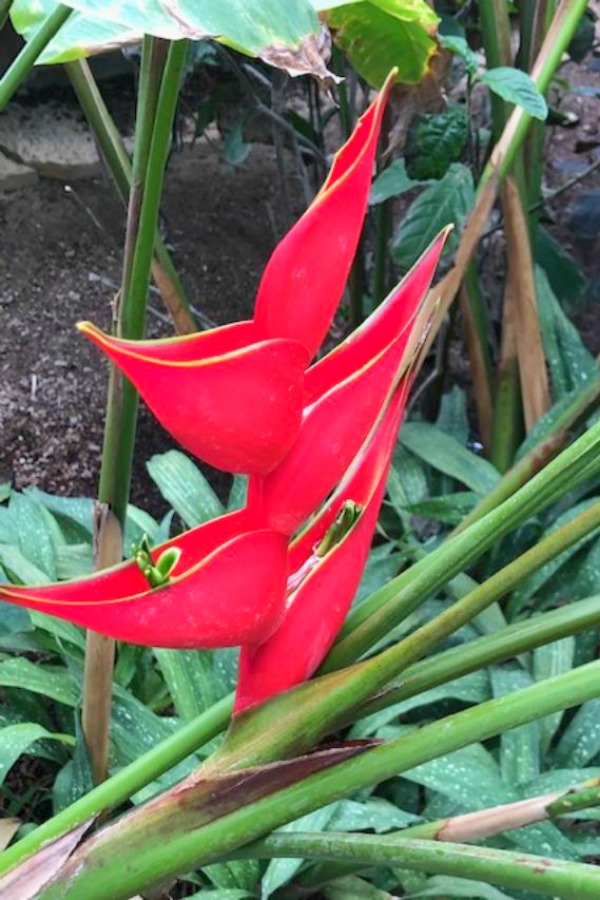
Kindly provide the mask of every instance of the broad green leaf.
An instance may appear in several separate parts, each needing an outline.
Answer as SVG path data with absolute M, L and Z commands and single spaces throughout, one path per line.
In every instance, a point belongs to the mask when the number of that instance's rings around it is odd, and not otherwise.
M 416 504 L 410 504 L 405 508 L 413 515 L 425 519 L 429 519 L 451 525 L 458 525 L 462 520 L 474 507 L 480 498 L 477 493 L 470 491 L 462 491 L 424 499 Z
M 34 630 L 33 629 L 30 616 L 27 610 L 23 608 L 6 602 L 0 601 L 0 639 L 8 635 L 15 635 Z
M 0 544 L 0 562 L 12 582 L 34 585 L 40 585 L 48 583 L 51 579 L 47 574 L 27 559 L 16 546 L 5 544 Z
M 217 701 L 223 695 L 221 679 L 215 672 L 211 653 L 204 651 L 155 649 L 154 653 L 166 682 L 178 715 L 186 721 L 190 721 Z
M 40 503 L 56 517 L 67 539 L 71 541 L 71 532 L 67 530 L 68 523 L 79 527 L 73 531 L 73 540 L 76 542 L 92 535 L 93 527 L 93 500 L 83 497 L 65 497 L 48 494 L 35 487 L 28 487 L 24 493 Z
M 413 453 L 440 471 L 456 479 L 477 493 L 485 494 L 497 484 L 500 475 L 492 464 L 463 446 L 455 439 L 432 424 L 419 422 L 410 422 L 403 426 L 400 435 L 400 442 Z
M 545 120 L 548 114 L 548 108 L 545 99 L 533 81 L 530 75 L 522 70 L 509 67 L 498 67 L 489 70 L 480 75 L 478 80 L 486 84 L 490 90 L 505 100 L 523 108 L 528 115 L 538 119 Z
M 404 827 L 419 821 L 419 816 L 401 809 L 383 798 L 374 796 L 363 802 L 359 802 L 352 800 L 340 800 L 328 825 L 330 831 L 373 831 L 378 834 Z
M 469 168 L 459 163 L 453 163 L 444 177 L 428 187 L 414 200 L 393 239 L 392 254 L 396 263 L 406 271 L 414 264 L 441 229 L 450 223 L 454 223 L 459 231 L 462 224 L 472 207 L 474 200 L 473 178 Z M 448 245 L 451 248 L 456 246 L 458 239 L 455 231 L 449 238 Z
M 55 814 L 77 800 L 92 789 L 94 785 L 93 773 L 80 722 L 78 710 L 75 714 L 75 722 L 76 742 L 72 758 L 66 764 L 57 775 L 53 787 L 53 808 Z
M 12 490 L 10 482 L 0 482 L 0 503 L 2 503 L 9 499 Z
M 21 755 L 25 752 L 36 742 L 42 739 L 59 741 L 63 743 L 72 744 L 74 739 L 69 735 L 52 733 L 41 726 L 34 723 L 21 723 L 8 726 L 0 730 L 0 784 L 3 782 L 10 769 Z
M 398 80 L 403 83 L 418 84 L 427 73 L 431 58 L 436 50 L 435 34 L 439 18 L 424 0 L 368 0 L 368 2 L 357 2 L 331 9 L 327 15 L 327 20 L 334 33 L 334 41 L 348 56 L 353 66 L 373 87 L 381 87 L 393 66 L 399 67 Z
M 186 900 L 251 900 L 256 897 L 253 892 L 237 889 L 218 889 L 214 890 L 206 889 L 202 889 L 201 891 L 189 896 Z
M 374 548 L 370 553 L 355 600 L 357 604 L 381 587 L 397 574 L 406 559 L 406 555 L 397 552 L 394 542 L 388 542 Z
M 374 181 L 371 190 L 369 200 L 370 205 L 377 205 L 393 197 L 399 196 L 413 189 L 425 186 L 431 183 L 429 180 L 424 182 L 420 181 L 415 181 L 407 175 L 405 159 L 394 160 Z
M 251 55 L 260 57 L 292 72 L 309 71 L 324 75 L 324 66 L 320 60 L 308 62 L 301 46 L 297 55 L 293 52 L 303 42 L 316 35 L 320 26 L 309 0 L 289 0 L 284 4 L 277 0 L 231 0 L 226 4 L 218 0 L 206 0 L 202 4 L 189 0 L 179 0 L 176 16 L 172 13 L 171 6 L 166 0 L 150 0 L 142 4 L 134 0 L 115 0 L 109 4 L 102 0 L 69 0 L 68 4 L 76 11 L 45 51 L 40 61 L 44 63 L 62 62 L 101 52 L 136 41 L 145 33 L 172 40 L 187 38 L 197 40 L 213 37 Z M 40 22 L 55 5 L 48 0 L 16 0 L 11 13 L 14 27 L 28 39 Z
M 349 875 L 344 877 L 337 879 L 324 886 L 320 892 L 325 900 L 394 900 L 394 896 L 386 891 L 380 889 L 363 878 L 353 875 Z
M 519 785 L 535 779 L 540 771 L 540 739 L 541 735 L 539 722 L 535 721 L 502 733 L 500 739 L 500 766 L 503 779 L 507 784 Z M 491 680 L 494 698 L 504 696 L 531 685 L 533 681 L 529 673 L 520 668 L 504 666 L 491 668 Z
M 28 495 L 15 492 L 11 496 L 9 502 L 9 512 L 11 516 L 19 548 L 23 556 L 38 568 L 45 573 L 49 581 L 55 581 L 57 577 L 55 549 L 49 521 L 52 517 L 43 506 Z
M 74 706 L 80 701 L 80 689 L 70 673 L 64 666 L 54 666 L 38 663 L 34 663 L 27 659 L 15 657 L 0 662 L 0 686 L 17 688 L 47 697 L 57 702 L 70 706 Z
M 539 226 L 536 230 L 535 245 L 535 261 L 545 272 L 552 290 L 567 315 L 574 315 L 582 311 L 587 283 L 586 277 L 582 269 L 572 255 L 568 252 L 563 244 L 556 240 L 548 230 Z
M 230 512 L 243 508 L 246 504 L 248 485 L 248 480 L 247 476 L 236 474 L 233 478 L 228 500 L 227 511 Z
M 468 118 L 465 109 L 460 106 L 452 106 L 445 111 L 437 114 L 419 114 L 412 122 L 408 131 L 404 153 L 406 164 L 406 171 L 409 178 L 421 181 L 429 179 L 440 179 L 445 175 L 451 164 L 460 160 L 468 140 L 469 132 Z
M 64 545 L 56 550 L 56 567 L 58 580 L 65 580 L 81 578 L 91 573 L 93 566 L 93 555 L 91 543 L 81 543 L 79 544 Z
M 394 461 L 388 476 L 387 490 L 393 504 L 403 509 L 407 504 L 419 502 L 427 495 L 428 487 L 424 464 L 402 444 L 398 444 L 394 456 Z
M 433 897 L 437 900 L 444 898 L 474 898 L 474 900 L 514 900 L 513 897 L 488 884 L 472 880 L 451 876 L 433 876 L 427 880 L 426 887 L 415 892 L 411 892 L 407 898 Z
M 600 753 L 600 698 L 588 702 L 578 709 L 562 736 L 554 755 L 555 765 L 561 767 L 583 767 Z
M 224 509 L 205 477 L 189 458 L 177 450 L 171 450 L 164 454 L 153 456 L 146 465 L 149 473 L 165 499 L 175 510 L 188 527 L 194 527 L 224 514 Z
M 533 675 L 536 682 L 565 673 L 573 667 L 576 642 L 574 636 L 569 636 L 537 648 L 533 651 Z M 558 712 L 539 721 L 541 745 L 543 753 L 547 751 L 564 715 L 563 711 Z
M 468 441 L 470 428 L 467 410 L 467 393 L 455 384 L 451 390 L 447 391 L 442 397 L 438 416 L 436 422 L 437 427 L 457 440 L 465 446 Z
M 553 292 L 545 272 L 537 265 L 535 271 L 536 288 L 542 335 L 555 398 L 558 399 L 576 387 L 580 387 L 598 374 L 598 365 L 583 343 L 578 331 L 566 316 Z

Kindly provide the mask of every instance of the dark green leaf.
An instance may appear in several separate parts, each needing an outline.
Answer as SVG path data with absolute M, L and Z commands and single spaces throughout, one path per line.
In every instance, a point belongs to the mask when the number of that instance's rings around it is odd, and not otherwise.
M 438 470 L 456 479 L 474 491 L 485 494 L 497 484 L 500 476 L 492 464 L 461 445 L 458 441 L 435 426 L 428 423 L 410 422 L 401 427 L 400 441 L 405 447 Z
M 404 269 L 408 270 L 416 261 L 442 228 L 453 222 L 459 229 L 471 209 L 474 199 L 473 179 L 470 170 L 462 164 L 453 163 L 443 178 L 428 187 L 412 203 L 403 222 L 393 238 L 392 251 L 395 262 Z M 455 247 L 458 239 L 456 233 L 450 235 L 448 246 Z
M 469 131 L 468 118 L 464 107 L 454 106 L 439 114 L 421 114 L 414 119 L 408 131 L 405 148 L 406 171 L 409 178 L 422 181 L 428 179 L 440 179 L 445 175 L 451 164 L 460 160 L 467 142 Z
M 487 85 L 489 89 L 503 99 L 524 109 L 527 114 L 538 119 L 545 120 L 548 114 L 548 109 L 546 101 L 529 74 L 519 69 L 508 67 L 499 67 L 488 70 L 479 76 L 479 80 Z
M 369 199 L 370 205 L 377 205 L 393 197 L 399 196 L 413 189 L 421 187 L 431 183 L 430 181 L 420 182 L 412 180 L 407 173 L 405 160 L 402 158 L 393 162 L 377 177 L 373 183 Z
M 174 449 L 163 454 L 153 456 L 147 464 L 148 472 L 163 496 L 172 506 L 188 527 L 194 527 L 224 514 L 224 509 L 205 477 L 194 463 L 184 454 Z

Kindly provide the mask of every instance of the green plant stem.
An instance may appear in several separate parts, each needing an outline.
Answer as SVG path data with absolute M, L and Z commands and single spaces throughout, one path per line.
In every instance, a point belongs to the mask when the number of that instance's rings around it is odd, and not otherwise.
M 600 894 L 600 869 L 596 866 L 547 858 L 533 855 L 454 843 L 404 838 L 400 835 L 390 836 L 328 833 L 310 834 L 273 835 L 255 843 L 235 854 L 236 858 L 278 858 L 295 857 L 343 862 L 363 867 L 389 866 L 482 881 L 508 888 L 532 891 L 546 896 L 571 900 L 595 900 Z
M 547 805 L 546 810 L 549 818 L 555 818 L 564 815 L 569 815 L 577 811 L 600 805 L 600 780 L 596 778 L 583 785 L 577 787 L 566 792 L 560 797 Z
M 561 0 L 558 7 L 531 75 L 536 85 L 542 93 L 546 93 L 553 77 L 587 7 L 587 0 Z M 500 141 L 496 146 L 478 184 L 479 194 L 494 175 L 501 181 L 512 166 L 524 140 L 532 118 L 518 106 L 511 115 Z
M 82 109 L 97 141 L 121 201 L 127 206 L 133 178 L 131 161 L 119 133 L 99 90 L 87 60 L 78 60 L 65 64 L 65 69 L 77 96 Z M 155 255 L 168 281 L 166 294 L 163 298 L 174 322 L 177 333 L 189 333 L 196 330 L 195 322 L 184 290 L 170 255 L 157 229 L 154 242 Z M 144 174 L 139 172 L 137 181 L 140 185 Z M 163 289 L 158 276 L 159 289 Z M 157 264 L 152 263 L 153 273 Z
M 123 289 L 123 299 L 129 298 L 128 310 L 131 328 L 143 329 L 150 278 L 152 255 L 157 224 L 164 177 L 181 80 L 187 56 L 188 41 L 182 40 L 170 43 L 157 103 L 157 113 L 154 121 L 145 172 L 144 187 L 135 246 L 130 270 Z M 136 163 L 134 154 L 134 189 Z
M 491 700 L 428 725 L 270 794 L 262 799 L 244 804 L 243 796 L 239 797 L 240 808 L 207 824 L 195 825 L 206 821 L 206 809 L 189 803 L 183 808 L 180 800 L 181 788 L 163 797 L 160 805 L 135 811 L 99 833 L 75 852 L 52 887 L 40 892 L 38 900 L 71 900 L 85 896 L 87 900 L 120 900 L 181 873 L 231 855 L 236 849 L 299 817 L 428 761 L 524 724 L 580 704 L 597 696 L 600 660 L 498 699 Z M 247 747 L 245 759 L 237 761 L 244 766 L 257 762 L 256 755 L 271 753 L 273 734 L 262 734 L 262 744 Z M 335 689 L 324 702 L 338 703 Z M 307 714 L 314 719 L 317 711 L 314 705 Z M 196 774 L 191 784 L 200 783 Z
M 565 607 L 517 622 L 505 628 L 422 660 L 408 667 L 402 674 L 401 683 L 391 685 L 365 704 L 360 711 L 361 718 L 490 665 L 517 657 L 521 654 L 565 637 L 583 632 L 600 624 L 600 595 L 596 595 Z M 353 720 L 358 719 L 355 713 Z
M 575 397 L 560 413 L 544 438 L 515 463 L 493 489 L 485 495 L 475 507 L 461 522 L 453 533 L 460 533 L 494 509 L 526 483 L 555 456 L 567 442 L 574 432 L 600 403 L 600 376 L 598 376 L 582 391 L 578 391 Z
M 416 608 L 425 598 L 441 587 L 493 545 L 500 537 L 565 493 L 569 486 L 590 475 L 589 467 L 598 465 L 598 446 L 600 442 L 600 424 L 596 424 L 515 493 L 465 530 L 451 536 L 433 552 L 394 579 L 362 603 L 349 617 L 340 637 L 319 671 L 326 672 L 340 668 L 357 659 Z
M 73 10 L 60 3 L 47 17 L 32 37 L 26 44 L 0 80 L 0 113 L 4 110 L 8 103 L 33 67 L 40 55 L 70 16 Z
M 145 37 L 143 46 L 133 166 L 133 176 L 129 202 L 121 294 L 116 303 L 115 331 L 120 338 L 142 339 L 145 329 L 147 299 L 162 184 L 187 42 L 170 43 L 154 37 Z M 113 365 L 110 375 L 98 498 L 107 512 L 107 530 L 100 529 L 97 540 L 101 567 L 118 563 L 122 558 L 122 538 L 129 495 L 137 416 L 137 394 L 131 383 Z M 106 769 L 110 707 L 111 679 L 115 649 L 114 642 L 91 631 L 87 633 L 82 716 L 83 730 L 97 781 L 104 780 Z M 115 526 L 120 528 L 120 534 L 115 536 Z
M 8 18 L 13 1 L 14 0 L 0 0 L 0 32 L 5 25 Z
M 455 647 L 412 665 L 403 673 L 401 684 L 391 686 L 368 702 L 358 711 L 361 718 L 489 665 L 509 659 L 535 648 L 598 626 L 600 622 L 600 594 L 567 606 L 527 619 L 461 646 Z M 125 802 L 135 793 L 176 765 L 224 730 L 230 718 L 233 698 L 231 694 L 165 740 L 28 835 L 0 856 L 0 874 L 14 866 L 44 845 L 95 816 L 101 815 Z
M 89 820 L 120 806 L 133 795 L 217 736 L 227 727 L 232 708 L 232 695 L 223 699 L 172 735 L 106 780 L 52 818 L 42 824 L 0 855 L 0 874 L 5 872 L 60 836 Z

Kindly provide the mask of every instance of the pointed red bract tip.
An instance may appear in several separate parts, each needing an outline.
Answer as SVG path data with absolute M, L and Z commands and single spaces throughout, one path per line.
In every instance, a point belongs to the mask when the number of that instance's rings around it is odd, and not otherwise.
M 0 599 L 53 615 L 119 640 L 155 647 L 202 649 L 240 645 L 266 639 L 281 620 L 284 612 L 287 569 L 287 541 L 283 536 L 266 530 L 251 530 L 251 519 L 245 510 L 202 525 L 156 548 L 151 554 L 155 560 L 168 548 L 175 546 L 181 549 L 181 557 L 168 584 L 158 588 L 151 588 L 135 562 L 128 562 L 83 579 L 38 587 L 0 585 Z
M 270 337 L 293 337 L 302 342 L 312 357 L 325 338 L 344 290 L 361 233 L 367 205 L 382 117 L 393 78 L 388 83 L 358 123 L 351 137 L 335 158 L 330 174 L 314 202 L 275 250 L 266 268 L 259 288 L 255 310 L 255 320 L 263 332 Z
M 359 584 L 368 555 L 386 482 L 388 470 L 405 399 L 404 391 L 399 391 L 375 435 L 358 460 L 353 472 L 312 526 L 291 546 L 289 557 L 289 567 L 292 574 L 287 586 L 294 582 L 294 573 L 301 572 L 317 545 L 333 522 L 343 502 L 351 499 L 364 507 L 361 517 L 339 544 L 315 564 L 288 599 L 288 607 L 282 623 L 269 639 L 257 647 L 242 647 L 234 712 L 238 714 L 308 679 L 316 670 L 330 648 L 341 628 Z
M 367 321 L 342 344 L 326 357 L 308 370 L 305 382 L 306 406 L 297 440 L 284 460 L 267 477 L 250 479 L 249 505 L 261 510 L 266 524 L 276 530 L 292 535 L 324 500 L 338 482 L 363 443 L 381 411 L 403 365 L 406 348 L 417 321 L 417 313 L 428 291 L 444 244 L 445 234 L 441 234 L 399 285 Z
M 196 335 L 164 341 L 126 341 L 108 336 L 86 322 L 79 329 L 114 362 L 134 385 L 158 420 L 182 446 L 200 459 L 216 468 L 249 474 L 265 474 L 272 470 L 292 446 L 300 427 L 303 398 L 303 380 L 308 358 L 305 348 L 297 341 L 290 339 L 261 340 L 258 329 L 251 321 Z

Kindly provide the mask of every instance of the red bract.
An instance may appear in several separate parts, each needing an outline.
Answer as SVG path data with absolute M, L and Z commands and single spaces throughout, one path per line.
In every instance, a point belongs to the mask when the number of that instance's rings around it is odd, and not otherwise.
M 344 288 L 359 239 L 365 213 L 382 115 L 393 76 L 358 124 L 354 133 L 335 159 L 327 181 L 312 205 L 275 250 L 265 270 L 258 292 L 254 319 L 195 335 L 159 341 L 131 342 L 107 336 L 86 322 L 80 329 L 118 365 L 135 386 L 162 425 L 188 450 L 207 463 L 227 471 L 266 475 L 286 456 L 297 436 L 302 416 L 305 368 L 326 335 Z
M 376 433 L 355 462 L 352 473 L 315 521 L 291 546 L 289 555 L 288 606 L 282 624 L 261 646 L 242 648 L 234 712 L 239 713 L 309 678 L 318 667 L 332 644 L 343 623 L 358 586 L 369 551 L 385 487 L 390 460 L 406 397 L 406 385 L 401 385 Z M 321 558 L 315 556 L 315 549 L 332 524 L 342 504 L 350 499 L 362 507 L 361 516 L 343 539 Z
M 134 561 L 128 562 L 83 579 L 38 587 L 0 585 L 0 597 L 14 603 L 59 617 L 117 639 L 144 645 L 175 648 L 208 648 L 234 646 L 265 640 L 284 615 L 287 568 L 287 539 L 280 534 L 259 528 L 246 509 L 200 526 L 152 550 L 154 560 L 169 547 L 178 546 L 182 555 L 168 584 L 152 589 Z
M 291 535 L 324 500 L 338 482 L 371 430 L 402 367 L 416 314 L 428 291 L 448 233 L 442 232 L 400 284 L 370 318 L 331 353 L 308 370 L 305 382 L 305 407 L 298 437 L 285 459 L 266 478 L 253 477 L 250 482 L 249 503 L 261 509 L 261 514 L 270 527 Z

